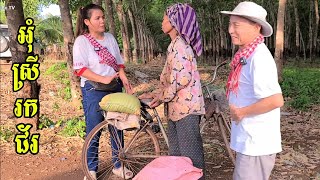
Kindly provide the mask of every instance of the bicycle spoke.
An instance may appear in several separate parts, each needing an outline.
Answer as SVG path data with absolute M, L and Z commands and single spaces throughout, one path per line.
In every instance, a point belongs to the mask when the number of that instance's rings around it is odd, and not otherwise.
M 109 151 L 100 151 L 97 153 L 91 152 L 90 154 L 104 154 L 111 153 L 113 149 L 116 153 L 121 152 L 118 150 L 114 149 L 110 147 L 111 150 Z M 101 155 L 101 156 L 102 156 L 103 155 Z
M 128 164 L 134 168 L 137 173 L 141 171 L 140 170 L 146 166 L 149 162 L 152 162 L 150 161 L 149 161 L 142 163 L 138 162 L 140 161 L 135 160 L 134 161 L 126 162 Z
M 136 151 L 149 152 L 153 149 L 155 148 L 148 146 L 150 147 L 145 147 L 142 149 L 140 148 L 143 148 L 139 146 L 143 145 L 147 145 L 149 143 L 145 142 L 146 143 L 139 143 L 139 145 L 133 147 L 130 149 L 134 149 L 135 147 Z M 132 152 L 131 150 L 130 152 Z
M 126 165 L 130 168 L 131 172 L 132 170 L 134 174 L 138 174 L 140 172 L 140 168 L 139 167 L 134 165 L 134 163 L 126 163 Z
M 122 148 L 122 144 L 121 142 L 123 141 L 120 141 L 117 130 L 115 130 L 117 129 L 113 126 L 109 128 L 110 136 L 111 141 L 114 141 L 117 146 L 117 150 L 118 149 Z
M 112 165 L 114 164 L 110 164 L 108 165 L 104 168 L 103 168 L 97 172 L 100 172 L 96 174 L 102 173 L 96 178 L 99 179 L 99 177 L 103 177 L 107 176 L 110 177 L 111 175 L 112 170 L 114 166 Z M 107 170 L 104 170 L 105 169 Z
M 101 160 L 97 159 L 99 160 L 94 161 L 91 163 L 90 164 L 96 163 L 97 161 L 97 165 L 93 168 L 98 167 L 104 165 L 102 164 L 107 164 L 107 162 L 105 163 Z M 112 162 L 111 164 L 113 165 Z M 110 159 L 111 159 L 111 158 L 110 157 Z M 110 161 L 111 163 L 111 160 Z M 101 164 L 101 162 L 102 162 L 102 163 Z
M 129 148 L 130 148 L 133 143 L 134 142 L 135 142 L 138 137 L 139 134 L 145 129 L 148 124 L 147 122 L 142 128 L 138 130 L 134 136 L 128 144 L 129 145 L 125 148 L 125 152 L 127 152 Z
M 133 160 L 133 163 L 146 165 L 147 164 L 153 160 L 155 158 L 133 158 L 132 162 Z

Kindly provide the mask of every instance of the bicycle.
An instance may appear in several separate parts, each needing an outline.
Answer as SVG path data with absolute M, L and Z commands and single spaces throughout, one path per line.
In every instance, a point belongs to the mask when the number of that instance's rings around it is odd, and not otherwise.
M 100 122 L 87 136 L 82 151 L 82 163 L 86 178 L 93 179 L 89 171 L 87 164 L 87 154 L 87 149 L 91 146 L 92 142 L 99 142 L 99 152 L 98 150 L 99 157 L 97 179 L 116 179 L 112 172 L 114 162 L 112 162 L 111 143 L 109 139 L 111 137 L 116 141 L 118 149 L 117 154 L 122 168 L 127 167 L 135 174 L 136 174 L 147 164 L 160 155 L 166 155 L 167 151 L 160 151 L 159 137 L 155 134 L 161 131 L 167 145 L 168 147 L 168 139 L 163 125 L 156 109 L 152 109 L 145 103 L 141 101 L 142 108 L 141 109 L 141 119 L 140 123 L 141 127 L 138 129 L 133 129 L 125 130 L 124 135 L 124 139 L 121 139 L 117 133 L 115 127 L 109 125 L 107 121 Z M 147 109 L 153 111 L 153 115 L 150 114 Z M 157 124 L 153 123 L 153 119 L 157 119 Z M 106 118 L 106 112 L 102 111 L 103 114 Z M 101 138 L 97 138 L 99 134 Z
M 112 172 L 114 162 L 112 162 L 112 153 L 110 137 L 116 141 L 118 149 L 115 154 L 121 163 L 121 167 L 124 171 L 125 167 L 131 170 L 136 175 L 141 169 L 155 158 L 168 154 L 167 148 L 168 150 L 169 145 L 166 131 L 159 115 L 155 108 L 150 108 L 145 100 L 141 100 L 141 114 L 140 129 L 133 129 L 125 130 L 123 138 L 122 140 L 116 132 L 116 131 L 114 126 L 110 126 L 106 120 L 98 124 L 86 137 L 82 152 L 82 163 L 86 178 L 93 179 L 89 171 L 87 164 L 87 154 L 87 150 L 91 144 L 96 141 L 99 145 L 99 149 L 98 154 L 99 158 L 98 165 L 97 179 L 117 179 Z M 224 142 L 226 145 L 229 156 L 232 153 L 228 145 L 228 136 L 226 133 L 230 134 L 230 126 L 225 119 L 222 112 L 214 111 L 213 116 L 214 120 L 218 123 Z M 215 103 L 214 94 L 211 93 L 208 85 L 214 81 L 216 75 L 217 69 L 223 65 L 223 64 L 216 67 L 213 80 L 209 83 L 203 86 L 205 90 L 204 97 Z M 209 119 L 203 116 L 199 125 L 202 132 Z M 164 139 L 164 143 L 159 143 L 160 139 Z M 103 114 L 106 118 L 106 112 L 102 111 Z M 234 156 L 231 157 L 232 161 L 234 164 Z M 225 131 L 224 127 L 228 127 L 227 131 Z
M 229 142 L 230 142 L 231 128 L 231 122 L 229 119 L 225 118 L 225 116 L 222 110 L 223 102 L 217 98 L 217 94 L 214 93 L 217 91 L 211 91 L 210 86 L 215 80 L 218 69 L 223 66 L 227 64 L 227 63 L 228 62 L 224 61 L 215 68 L 213 77 L 211 81 L 202 85 L 204 100 L 205 98 L 206 114 L 201 118 L 200 123 L 200 130 L 201 134 L 204 130 L 204 129 L 208 123 L 210 118 L 213 118 L 213 121 L 217 123 L 221 136 L 225 145 L 226 151 L 227 149 L 228 156 L 233 164 L 234 166 L 235 164 L 235 153 L 231 150 Z

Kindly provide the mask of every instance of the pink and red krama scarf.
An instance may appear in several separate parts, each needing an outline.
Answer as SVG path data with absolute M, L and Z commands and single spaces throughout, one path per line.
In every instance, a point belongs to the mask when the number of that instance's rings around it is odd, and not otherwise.
M 240 74 L 241 74 L 242 65 L 240 62 L 240 58 L 244 57 L 242 58 L 248 59 L 250 56 L 254 51 L 258 45 L 264 42 L 264 37 L 261 35 L 259 35 L 254 41 L 244 48 L 237 51 L 233 59 L 230 64 L 231 68 L 231 71 L 228 78 L 227 85 L 227 96 L 228 98 L 231 91 L 236 94 L 237 94 L 238 91 Z
M 94 47 L 99 49 L 99 51 L 96 51 L 100 58 L 99 64 L 106 64 L 111 67 L 117 72 L 119 71 L 119 67 L 115 58 L 108 50 L 99 43 L 89 34 L 83 34 L 89 41 Z

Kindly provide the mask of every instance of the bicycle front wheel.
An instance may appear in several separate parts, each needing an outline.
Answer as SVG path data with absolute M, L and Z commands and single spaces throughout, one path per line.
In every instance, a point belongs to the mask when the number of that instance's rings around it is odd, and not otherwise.
M 235 155 L 233 151 L 231 150 L 230 145 L 230 136 L 231 138 L 230 127 L 231 126 L 229 122 L 224 118 L 223 114 L 219 114 L 217 117 L 217 121 L 221 135 L 223 139 L 226 149 L 227 152 L 229 157 L 233 164 L 234 166 L 235 164 Z
M 138 130 L 126 131 L 119 131 L 113 126 L 109 125 L 107 121 L 103 121 L 96 126 L 86 137 L 82 152 L 82 164 L 85 175 L 87 178 L 93 180 L 94 178 L 89 171 L 96 171 L 97 176 L 96 177 L 97 180 L 108 179 L 120 179 L 112 173 L 112 169 L 116 166 L 121 168 L 125 167 L 132 171 L 135 176 L 142 168 L 156 157 L 160 155 L 160 150 L 158 141 L 155 135 L 147 124 Z

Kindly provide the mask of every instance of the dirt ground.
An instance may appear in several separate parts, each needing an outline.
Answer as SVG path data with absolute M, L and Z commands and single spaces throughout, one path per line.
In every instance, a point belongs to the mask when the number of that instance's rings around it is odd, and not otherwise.
M 36 155 L 16 155 L 13 138 L 7 141 L 1 140 L 0 143 L 1 152 L 0 165 L 0 179 L 7 180 L 74 180 L 83 179 L 81 160 L 81 151 L 84 140 L 79 137 L 72 137 L 68 138 L 57 134 L 58 129 L 52 128 L 48 128 L 37 131 L 41 134 L 40 143 L 40 152 Z M 283 151 L 277 155 L 276 165 L 273 171 L 271 179 L 278 180 L 304 180 L 315 179 L 320 180 L 320 112 L 319 114 L 320 107 L 312 107 L 306 112 L 300 112 L 291 109 L 285 106 L 282 111 L 281 129 L 282 133 Z M 212 121 L 207 127 L 203 136 L 206 162 L 206 176 L 208 180 L 219 179 L 232 179 L 232 174 L 233 168 L 230 161 L 226 155 L 216 124 Z M 40 98 L 41 110 L 41 114 L 47 115 L 56 121 L 60 118 L 65 118 L 78 116 L 82 116 L 82 110 L 73 108 L 70 103 L 66 102 L 57 96 L 56 93 L 59 87 L 52 78 L 41 74 L 39 82 L 42 86 Z M 1 99 L 0 124 L 3 129 L 9 128 L 13 128 L 16 121 L 12 114 L 13 103 L 15 99 L 11 89 L 12 80 L 11 65 L 1 62 L 1 79 L 0 83 L 1 93 Z M 127 69 L 130 79 L 134 86 L 136 91 L 138 91 L 146 87 L 151 83 L 156 84 L 161 72 L 162 67 L 157 62 L 142 66 L 129 66 Z M 150 76 L 146 80 L 150 81 L 144 84 L 137 78 L 134 72 L 136 69 Z M 209 77 L 210 68 L 199 68 L 202 78 L 204 79 Z M 41 64 L 41 73 L 53 63 L 51 62 L 45 62 Z M 218 79 L 218 83 L 224 81 L 226 77 L 226 72 L 223 72 L 221 78 Z M 58 104 L 61 109 L 57 110 L 53 108 L 54 104 Z

